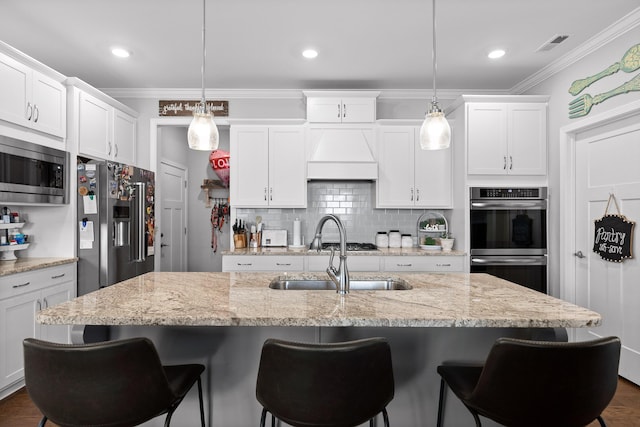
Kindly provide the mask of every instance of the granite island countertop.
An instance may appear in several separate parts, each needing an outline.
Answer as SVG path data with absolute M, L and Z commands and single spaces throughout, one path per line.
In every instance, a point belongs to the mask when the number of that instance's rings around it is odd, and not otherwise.
M 36 319 L 43 324 L 145 325 L 152 326 L 351 326 L 396 327 L 588 327 L 600 325 L 601 315 L 592 311 L 486 274 L 478 273 L 402 273 L 396 274 L 374 273 L 352 274 L 352 279 L 367 277 L 392 277 L 406 280 L 414 289 L 393 291 L 352 291 L 343 297 L 332 291 L 274 290 L 267 286 L 279 273 L 246 273 L 152 272 L 113 285 L 39 312 Z M 310 274 L 288 274 L 288 278 L 326 277 Z

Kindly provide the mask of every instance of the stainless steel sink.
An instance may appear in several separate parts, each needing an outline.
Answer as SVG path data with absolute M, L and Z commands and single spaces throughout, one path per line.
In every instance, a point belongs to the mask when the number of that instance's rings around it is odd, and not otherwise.
M 336 291 L 336 286 L 333 281 L 329 280 L 315 279 L 292 279 L 276 278 L 269 285 L 270 289 L 285 290 L 331 290 Z M 413 288 L 409 283 L 401 279 L 350 279 L 350 291 L 364 290 L 368 291 L 381 290 L 409 290 Z

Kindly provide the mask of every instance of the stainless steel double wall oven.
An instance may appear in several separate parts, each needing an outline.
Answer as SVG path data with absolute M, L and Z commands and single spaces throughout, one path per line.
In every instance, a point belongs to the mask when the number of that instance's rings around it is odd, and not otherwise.
M 470 192 L 470 238 L 471 272 L 485 272 L 547 294 L 547 187 L 525 188 L 499 188 L 471 187 Z

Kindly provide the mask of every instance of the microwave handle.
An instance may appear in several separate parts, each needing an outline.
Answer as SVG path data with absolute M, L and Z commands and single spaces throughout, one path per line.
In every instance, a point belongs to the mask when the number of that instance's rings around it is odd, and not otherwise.
M 487 265 L 509 265 L 507 264 L 520 265 L 530 264 L 539 265 L 545 265 L 547 260 L 543 257 L 526 257 L 504 258 L 495 259 L 479 258 L 473 257 L 475 258 L 471 258 L 471 262 L 478 265 L 482 264 Z

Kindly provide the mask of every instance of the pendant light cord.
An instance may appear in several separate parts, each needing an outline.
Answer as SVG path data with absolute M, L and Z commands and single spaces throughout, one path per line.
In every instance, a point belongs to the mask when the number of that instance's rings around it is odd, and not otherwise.
M 432 24 L 433 22 L 432 29 L 433 33 L 432 42 L 433 42 L 432 47 L 432 52 L 433 74 L 433 94 L 432 103 L 435 104 L 437 103 L 436 75 L 437 71 L 436 50 L 436 0 L 432 0 Z
M 202 113 L 206 113 L 205 87 L 205 73 L 206 51 L 206 32 L 205 34 L 206 26 L 206 0 L 203 0 L 203 13 L 202 36 L 202 62 L 201 73 L 202 95 L 201 102 L 203 110 Z

